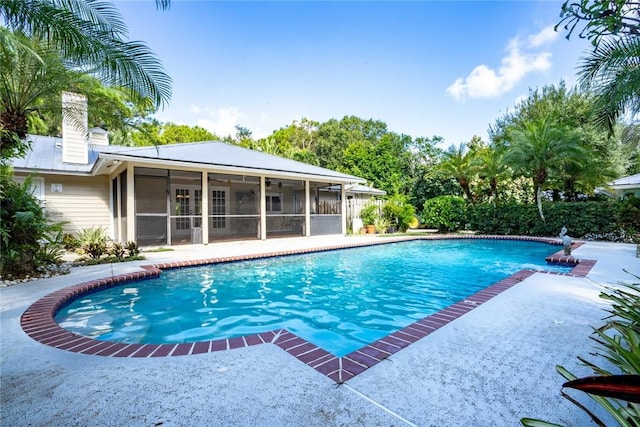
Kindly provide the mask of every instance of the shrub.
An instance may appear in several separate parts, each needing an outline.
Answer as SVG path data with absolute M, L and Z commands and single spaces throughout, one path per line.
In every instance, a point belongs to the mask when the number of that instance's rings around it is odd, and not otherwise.
M 110 255 L 111 255 L 118 259 L 123 259 L 125 256 L 125 247 L 124 243 L 114 242 L 109 250 Z
M 633 204 L 630 208 L 626 203 L 613 200 L 605 201 L 573 202 L 549 202 L 544 204 L 544 208 L 546 221 L 541 220 L 537 214 L 537 210 L 535 204 L 478 205 L 468 211 L 468 220 L 472 229 L 482 234 L 514 235 L 557 236 L 563 226 L 567 227 L 569 236 L 576 238 L 621 241 L 631 242 L 634 228 L 629 227 L 629 217 L 626 209 L 633 209 Z
M 126 249 L 128 253 L 128 257 L 136 257 L 140 254 L 140 250 L 136 242 L 134 241 L 128 241 L 126 245 Z
M 385 234 L 391 223 L 389 220 L 383 217 L 378 217 L 375 221 L 374 225 L 375 227 L 376 232 L 380 234 Z
M 53 265 L 59 265 L 62 263 L 63 247 L 63 223 L 51 223 L 44 232 L 41 241 L 41 245 L 35 257 L 35 267 L 38 269 L 46 269 L 47 266 Z
M 36 267 L 48 259 L 57 261 L 60 253 L 55 250 L 55 246 L 49 246 L 48 250 L 41 251 L 41 242 L 54 241 L 56 225 L 48 220 L 42 207 L 37 199 L 32 194 L 30 177 L 21 184 L 13 181 L 13 173 L 9 168 L 3 165 L 0 170 L 0 274 L 4 276 L 19 276 L 29 274 L 35 271 Z
M 360 217 L 362 220 L 364 225 L 374 225 L 376 220 L 379 216 L 379 207 L 375 204 L 369 204 L 363 208 L 360 213 Z
M 384 204 L 382 208 L 384 218 L 388 219 L 391 223 L 396 225 L 403 232 L 407 230 L 415 218 L 415 207 L 412 205 L 406 202 L 406 197 L 401 195 L 396 195 Z
M 424 204 L 422 215 L 422 220 L 427 227 L 432 227 L 437 228 L 439 232 L 455 231 L 463 228 L 466 221 L 466 213 L 467 209 L 465 200 L 461 197 L 457 196 L 440 196 L 435 198 L 427 200 Z
M 82 247 L 83 251 L 89 255 L 93 259 L 98 259 L 107 252 L 107 247 L 105 242 L 92 242 Z
M 82 229 L 78 234 L 78 241 L 83 252 L 87 254 L 92 258 L 97 259 L 107 252 L 107 244 L 108 238 L 106 231 L 103 227 L 93 227 Z
M 65 233 L 62 238 L 62 243 L 65 250 L 70 251 L 74 251 L 80 248 L 80 243 L 79 241 L 73 234 L 69 233 Z

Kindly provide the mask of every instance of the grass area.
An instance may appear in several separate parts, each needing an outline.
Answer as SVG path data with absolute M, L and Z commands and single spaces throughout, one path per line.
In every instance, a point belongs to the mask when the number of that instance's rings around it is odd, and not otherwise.
M 174 251 L 174 249 L 170 248 L 158 247 L 160 248 L 155 248 L 151 249 L 143 250 L 140 252 L 148 253 L 167 252 Z

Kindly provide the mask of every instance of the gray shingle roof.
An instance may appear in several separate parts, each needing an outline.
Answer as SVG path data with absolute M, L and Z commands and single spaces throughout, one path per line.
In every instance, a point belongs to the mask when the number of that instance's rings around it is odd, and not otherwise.
M 89 165 L 76 165 L 62 162 L 62 153 L 61 138 L 57 138 L 38 136 L 30 136 L 32 143 L 32 151 L 23 159 L 16 159 L 12 162 L 15 168 L 20 169 L 67 172 L 91 172 L 95 163 L 99 157 L 113 157 L 124 160 L 149 161 L 160 161 L 169 164 L 173 162 L 188 163 L 205 167 L 234 168 L 245 169 L 260 174 L 264 174 L 282 172 L 350 182 L 365 182 L 361 178 L 320 167 L 264 153 L 217 141 L 210 141 L 194 143 L 176 144 L 148 147 L 96 146 L 90 147 L 89 156 Z

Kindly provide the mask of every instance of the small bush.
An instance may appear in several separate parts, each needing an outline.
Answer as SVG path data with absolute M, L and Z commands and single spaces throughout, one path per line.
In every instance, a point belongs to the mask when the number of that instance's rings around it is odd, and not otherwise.
M 374 224 L 376 232 L 380 234 L 386 234 L 387 231 L 391 223 L 389 220 L 383 217 L 380 217 L 376 219 Z
M 73 252 L 80 248 L 80 242 L 73 234 L 69 233 L 65 233 L 62 238 L 62 243 L 65 250 Z
M 379 207 L 375 204 L 369 204 L 363 208 L 360 212 L 360 217 L 362 220 L 364 225 L 374 225 L 377 218 L 380 216 L 379 211 Z
M 136 242 L 134 241 L 128 241 L 126 245 L 126 249 L 128 253 L 128 257 L 136 257 L 140 254 L 140 250 Z
M 92 242 L 82 247 L 83 251 L 89 255 L 93 259 L 98 259 L 107 252 L 107 248 L 106 243 L 102 242 Z
M 457 196 L 442 196 L 427 200 L 424 204 L 422 215 L 422 220 L 426 226 L 436 228 L 441 232 L 456 231 L 464 228 L 466 221 L 466 213 L 467 209 L 465 200 L 461 197 Z
M 117 242 L 114 242 L 109 250 L 109 254 L 113 256 L 118 259 L 123 259 L 125 256 L 125 245 L 121 243 Z
M 96 259 L 107 253 L 107 245 L 108 237 L 106 231 L 103 227 L 93 227 L 91 228 L 85 228 L 78 233 L 78 240 L 83 253 L 88 254 L 91 258 Z
M 392 225 L 396 225 L 400 231 L 405 231 L 409 228 L 411 223 L 414 222 L 415 216 L 415 207 L 412 205 L 406 202 L 406 196 L 396 195 L 384 204 L 382 208 L 384 218 L 388 219 Z

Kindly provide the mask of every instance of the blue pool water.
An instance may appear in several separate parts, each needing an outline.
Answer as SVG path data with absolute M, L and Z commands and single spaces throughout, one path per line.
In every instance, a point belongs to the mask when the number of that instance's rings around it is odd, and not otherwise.
M 559 249 L 545 243 L 483 239 L 473 240 L 414 241 L 300 255 L 169 270 L 156 279 L 136 281 L 80 297 L 57 313 L 56 320 L 63 328 L 95 339 L 132 343 L 182 343 L 234 337 L 284 328 L 337 356 L 342 356 L 440 310 L 524 268 L 538 270 L 568 272 L 569 268 L 546 264 L 544 258 Z

